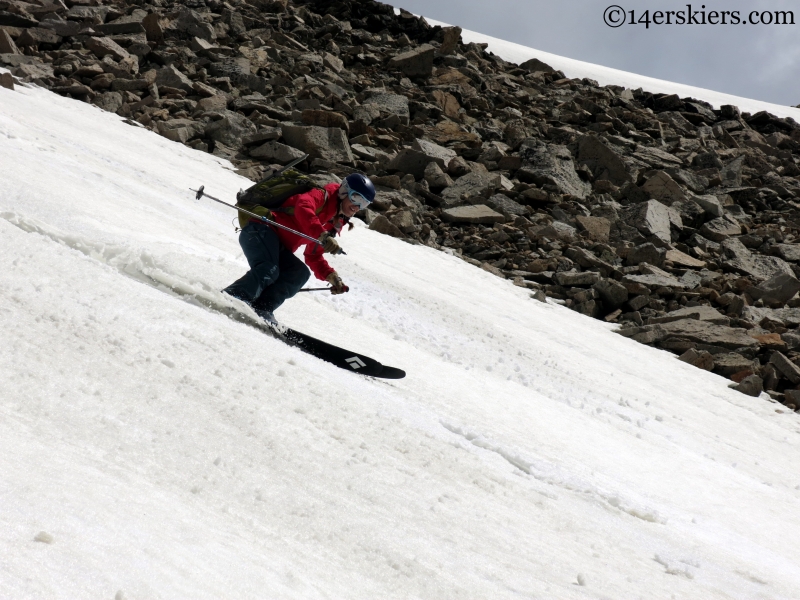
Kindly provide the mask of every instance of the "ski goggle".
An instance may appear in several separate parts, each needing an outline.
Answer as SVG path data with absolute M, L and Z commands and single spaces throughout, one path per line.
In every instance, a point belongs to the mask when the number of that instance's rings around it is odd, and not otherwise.
M 359 192 L 352 190 L 347 190 L 348 198 L 353 205 L 357 206 L 359 210 L 365 209 L 372 202 L 369 200 Z

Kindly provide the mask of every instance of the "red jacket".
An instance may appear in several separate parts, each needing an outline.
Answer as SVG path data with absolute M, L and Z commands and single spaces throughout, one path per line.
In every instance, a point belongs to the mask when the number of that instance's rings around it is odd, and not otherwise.
M 276 222 L 317 239 L 325 231 L 334 231 L 334 235 L 340 231 L 344 223 L 343 218 L 338 214 L 340 202 L 338 195 L 340 184 L 332 183 L 321 189 L 313 189 L 306 193 L 290 197 L 281 207 L 281 212 L 274 212 L 273 217 Z M 302 245 L 307 245 L 304 254 L 304 261 L 318 279 L 325 280 L 334 270 L 323 257 L 321 246 L 279 228 L 273 228 L 286 248 L 294 252 Z

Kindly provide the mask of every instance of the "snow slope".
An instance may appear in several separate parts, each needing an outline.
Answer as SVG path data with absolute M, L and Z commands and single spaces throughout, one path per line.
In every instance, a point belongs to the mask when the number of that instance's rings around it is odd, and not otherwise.
M 0 495 L 0 599 L 326 598 L 800 598 L 800 460 L 798 415 L 728 389 L 725 380 L 614 334 L 609 326 L 553 304 L 534 302 L 525 291 L 447 254 L 379 235 L 360 226 L 342 236 L 348 255 L 332 259 L 352 291 L 344 296 L 301 294 L 276 313 L 288 325 L 408 370 L 403 381 L 369 380 L 314 359 L 220 313 L 232 306 L 218 291 L 247 268 L 230 223 L 235 214 L 218 204 L 193 201 L 192 186 L 227 199 L 246 183 L 227 163 L 122 122 L 119 117 L 36 88 L 0 89 Z
M 488 43 L 487 50 L 512 63 L 520 64 L 532 58 L 537 58 L 571 78 L 588 78 L 596 80 L 601 85 L 617 85 L 632 89 L 642 88 L 652 93 L 677 94 L 680 98 L 690 97 L 706 101 L 716 108 L 728 104 L 737 106 L 743 111 L 754 114 L 760 111 L 767 111 L 779 117 L 791 117 L 800 123 L 800 108 L 784 106 L 718 92 L 711 90 L 658 79 L 556 55 L 468 30 L 463 30 L 461 39 L 466 43 Z M 428 24 L 449 27 L 446 23 L 425 17 Z

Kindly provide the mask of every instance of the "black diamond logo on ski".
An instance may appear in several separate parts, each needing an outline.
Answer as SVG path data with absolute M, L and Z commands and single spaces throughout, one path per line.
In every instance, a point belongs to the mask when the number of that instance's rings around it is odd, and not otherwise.
M 350 365 L 352 369 L 357 370 L 366 366 L 366 364 L 357 356 L 349 358 L 345 361 Z

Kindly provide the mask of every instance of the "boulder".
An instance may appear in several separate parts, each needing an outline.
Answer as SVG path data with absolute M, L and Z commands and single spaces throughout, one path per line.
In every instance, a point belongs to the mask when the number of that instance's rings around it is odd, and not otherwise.
M 249 154 L 252 157 L 284 165 L 292 161 L 305 156 L 304 152 L 290 146 L 271 140 L 250 151 Z
M 407 96 L 381 91 L 374 91 L 369 94 L 363 105 L 370 105 L 379 113 L 373 119 L 394 115 L 398 117 L 401 124 L 408 125 L 410 117 L 409 101 Z
M 668 244 L 671 242 L 671 234 L 670 230 L 671 220 L 671 216 L 668 208 L 661 203 L 655 200 L 650 200 L 627 209 L 623 215 L 623 219 L 632 226 L 637 228 L 644 236 L 653 236 Z
M 705 211 L 705 212 L 713 217 L 719 218 L 724 216 L 724 209 L 722 204 L 716 196 L 712 195 L 701 195 L 697 196 L 692 196 L 691 199 Z
M 417 138 L 412 144 L 412 148 L 428 157 L 430 161 L 436 162 L 440 167 L 445 168 L 457 155 L 455 151 L 426 140 Z
M 690 348 L 677 358 L 680 360 L 701 369 L 710 371 L 714 366 L 714 357 L 708 351 L 699 351 L 693 348 Z
M 443 39 L 438 53 L 443 56 L 452 55 L 457 49 L 461 38 L 462 28 L 456 26 L 454 27 L 447 27 L 443 29 Z
M 482 205 L 460 206 L 443 210 L 441 216 L 444 221 L 458 223 L 483 224 L 504 223 L 506 219 L 502 214 L 494 211 L 486 205 Z
M 516 177 L 522 182 L 535 183 L 540 186 L 549 185 L 553 186 L 562 194 L 566 194 L 581 198 L 585 198 L 591 191 L 591 185 L 581 180 L 576 171 L 570 152 L 566 146 L 553 144 L 547 145 L 535 140 L 530 144 L 528 139 L 520 146 L 520 155 L 524 162 L 516 173 Z
M 175 142 L 184 143 L 198 133 L 203 126 L 190 119 L 172 119 L 167 121 L 159 121 L 157 126 L 159 134 Z
M 768 306 L 774 306 L 779 307 L 785 305 L 800 289 L 800 282 L 794 276 L 787 273 L 781 273 L 761 283 L 757 286 L 749 288 L 746 292 L 754 299 L 761 299 Z
M 14 90 L 14 82 L 13 77 L 9 72 L 0 73 L 0 87 L 2 87 L 10 90 Z
M 739 222 L 730 215 L 724 215 L 708 222 L 703 225 L 700 230 L 701 235 L 715 242 L 721 242 L 732 236 L 741 235 L 741 226 Z
M 622 156 L 605 144 L 597 136 L 584 135 L 578 141 L 577 163 L 586 165 L 592 172 L 596 180 L 607 180 L 618 186 L 622 186 L 631 179 Z
M 391 70 L 398 70 L 408 77 L 430 77 L 433 71 L 433 66 L 436 49 L 431 44 L 423 44 L 412 50 L 397 55 L 388 61 L 388 68 Z
M 301 115 L 301 119 L 304 124 L 328 128 L 336 127 L 349 132 L 349 125 L 346 117 L 339 112 L 320 110 L 307 109 L 302 111 Z
M 739 383 L 732 388 L 746 395 L 754 397 L 758 397 L 763 391 L 763 382 L 762 378 L 755 374 L 746 377 Z
M 12 38 L 5 29 L 0 28 L 0 54 L 10 54 L 21 55 L 21 52 L 15 43 Z
M 441 194 L 444 204 L 452 206 L 477 198 L 487 198 L 495 190 L 495 185 L 492 178 L 488 173 L 473 172 L 462 176 L 455 180 L 454 184 L 443 190 Z
M 438 163 L 434 162 L 430 162 L 425 168 L 423 176 L 425 180 L 429 185 L 432 190 L 441 190 L 452 185 L 454 183 L 451 177 L 441 169 Z
M 779 351 L 776 351 L 772 353 L 769 361 L 783 376 L 791 382 L 796 385 L 800 382 L 800 368 Z
M 581 272 L 569 271 L 555 273 L 554 279 L 560 286 L 568 287 L 591 286 L 598 283 L 601 279 L 601 277 L 597 272 L 589 271 Z
M 85 44 L 87 48 L 91 51 L 99 58 L 109 55 L 113 58 L 118 61 L 131 57 L 126 50 L 109 38 L 103 37 L 89 37 Z
M 402 231 L 385 216 L 381 214 L 377 214 L 372 220 L 369 225 L 369 229 L 387 235 L 394 237 L 401 238 L 405 237 Z
M 663 266 L 666 254 L 666 250 L 662 248 L 657 248 L 653 243 L 646 243 L 630 249 L 626 257 L 626 264 L 631 265 L 637 265 L 641 263 L 647 263 L 659 267 Z
M 660 335 L 659 340 L 674 337 L 685 339 L 692 342 L 716 346 L 733 350 L 741 348 L 752 348 L 758 346 L 758 341 L 747 335 L 746 330 L 734 328 L 693 319 L 684 319 L 652 326 L 660 328 Z
M 739 239 L 731 238 L 721 242 L 721 252 L 723 259 L 723 265 L 727 270 L 750 276 L 759 281 L 767 280 L 778 275 L 793 275 L 793 271 L 788 263 L 777 257 L 756 254 L 747 249 Z
M 519 67 L 528 71 L 533 72 L 546 72 L 548 73 L 555 72 L 555 69 L 547 64 L 540 60 L 535 58 L 532 58 L 520 64 Z
M 736 352 L 730 352 L 728 353 L 722 353 L 714 355 L 714 366 L 713 371 L 718 374 L 729 378 L 735 374 L 749 371 L 751 375 L 758 366 L 758 360 L 749 359 Z
M 627 289 L 621 284 L 611 279 L 603 279 L 593 286 L 597 292 L 604 305 L 607 310 L 613 310 L 618 308 L 628 300 L 629 295 Z
M 352 164 L 354 160 L 346 134 L 341 128 L 326 128 L 314 126 L 300 126 L 286 125 L 282 127 L 283 137 L 286 143 L 307 153 L 313 158 L 318 158 L 339 163 Z
M 239 113 L 227 110 L 219 112 L 223 118 L 210 122 L 205 128 L 204 136 L 231 148 L 235 148 L 241 145 L 241 140 L 246 136 L 257 132 L 256 126 L 248 119 Z
M 664 171 L 658 171 L 646 181 L 642 187 L 651 197 L 663 203 L 668 206 L 674 203 L 686 200 L 686 196 L 682 188 Z
M 605 243 L 609 241 L 609 237 L 611 228 L 611 223 L 607 218 L 579 215 L 574 218 L 581 231 L 586 232 L 588 238 L 593 241 Z
M 531 211 L 530 207 L 521 204 L 511 199 L 507 196 L 503 194 L 496 194 L 489 197 L 485 203 L 491 208 L 511 219 L 516 216 L 521 216 L 529 215 Z
M 182 73 L 173 65 L 170 65 L 157 70 L 155 82 L 159 87 L 170 87 L 184 90 L 188 92 L 193 91 L 193 82 L 187 76 Z
M 800 244 L 776 244 L 774 247 L 777 251 L 780 257 L 787 261 L 794 262 L 800 262 Z

